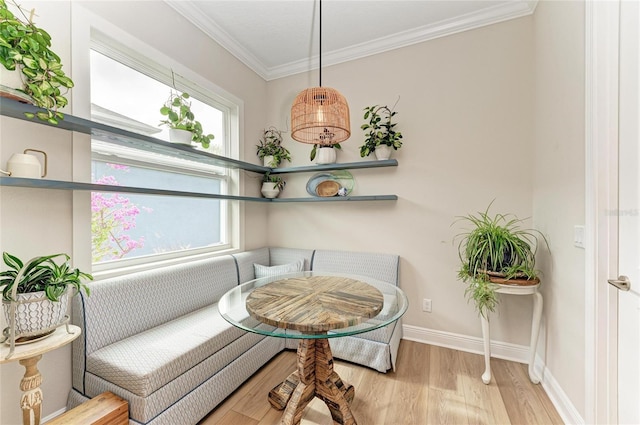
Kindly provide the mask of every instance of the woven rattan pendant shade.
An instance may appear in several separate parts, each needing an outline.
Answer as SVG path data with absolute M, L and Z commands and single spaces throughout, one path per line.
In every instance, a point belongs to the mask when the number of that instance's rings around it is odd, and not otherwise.
M 291 110 L 291 116 L 292 138 L 299 142 L 312 144 L 331 145 L 347 140 L 350 136 L 350 118 L 348 105 L 343 95 L 333 88 L 323 87 L 313 87 L 301 91 L 294 101 Z
M 350 138 L 350 123 L 349 108 L 346 100 L 342 94 L 333 88 L 322 87 L 322 0 L 319 0 L 319 83 L 318 87 L 307 88 L 298 94 L 293 103 L 291 110 L 291 124 L 292 138 L 298 142 L 328 146 L 337 144 Z

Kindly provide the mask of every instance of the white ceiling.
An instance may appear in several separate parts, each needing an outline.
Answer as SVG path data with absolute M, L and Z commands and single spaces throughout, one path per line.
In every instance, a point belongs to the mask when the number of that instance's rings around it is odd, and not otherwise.
M 322 5 L 322 63 L 324 67 L 486 25 L 531 14 L 535 9 L 538 0 L 323 0 Z M 266 80 L 274 79 L 317 68 L 319 47 L 318 34 L 318 0 L 165 0 L 168 4 Z

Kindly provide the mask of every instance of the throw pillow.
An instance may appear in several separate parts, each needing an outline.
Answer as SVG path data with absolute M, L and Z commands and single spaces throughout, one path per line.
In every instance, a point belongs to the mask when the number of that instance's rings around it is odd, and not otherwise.
M 293 263 L 275 266 L 267 266 L 258 264 L 254 264 L 255 278 L 273 277 L 275 276 L 289 273 L 300 272 L 304 270 L 304 260 L 303 258 Z

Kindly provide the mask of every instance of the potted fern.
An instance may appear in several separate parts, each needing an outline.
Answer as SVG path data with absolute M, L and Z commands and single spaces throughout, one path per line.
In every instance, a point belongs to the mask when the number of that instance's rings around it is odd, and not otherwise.
M 462 221 L 472 225 L 469 230 L 456 236 L 459 240 L 458 251 L 461 264 L 457 277 L 467 284 L 465 295 L 469 301 L 474 301 L 477 312 L 485 318 L 489 312 L 494 312 L 498 302 L 496 290 L 499 285 L 535 285 L 540 282 L 538 272 L 535 268 L 535 256 L 538 243 L 542 240 L 549 248 L 545 236 L 537 230 L 522 227 L 522 220 L 511 214 L 498 214 L 491 216 L 489 212 L 490 205 L 485 211 L 460 217 L 455 222 Z
M 9 269 L 0 273 L 0 285 L 4 312 L 7 323 L 13 324 L 13 335 L 35 336 L 45 333 L 62 323 L 67 310 L 69 285 L 77 292 L 82 291 L 89 295 L 89 288 L 83 281 L 84 279 L 93 280 L 92 276 L 77 269 L 72 268 L 69 264 L 70 257 L 64 253 L 37 257 L 25 262 L 7 252 L 3 252 L 3 261 Z M 64 257 L 63 261 L 59 263 L 53 260 L 58 257 Z
M 68 100 L 63 93 L 74 86 L 73 81 L 63 72 L 60 58 L 51 48 L 51 37 L 46 31 L 34 24 L 32 11 L 29 18 L 17 3 L 13 2 L 23 18 L 15 16 L 8 8 L 5 0 L 0 0 L 0 62 L 2 94 L 7 97 L 29 102 L 44 109 L 35 113 L 26 113 L 27 118 L 36 118 L 56 125 L 65 116 L 58 110 L 68 105 Z
M 396 150 L 402 146 L 402 132 L 396 131 L 395 126 L 398 124 L 392 122 L 392 118 L 398 114 L 390 109 L 385 105 L 381 106 L 376 105 L 364 108 L 364 118 L 366 122 L 360 128 L 366 131 L 366 136 L 364 144 L 360 148 L 360 153 L 361 157 L 365 157 L 374 152 L 378 160 L 389 159 L 391 154 L 391 149 Z
M 291 161 L 290 152 L 281 145 L 283 140 L 282 137 L 282 132 L 274 127 L 270 127 L 270 128 L 263 130 L 263 135 L 257 146 L 257 156 L 263 160 L 264 167 L 277 168 L 284 160 Z
M 186 93 L 181 94 L 172 90 L 168 99 L 160 109 L 160 113 L 167 118 L 159 124 L 168 126 L 170 130 L 170 141 L 181 144 L 192 145 L 192 142 L 200 144 L 204 148 L 208 148 L 211 142 L 214 138 L 214 134 L 205 134 L 201 123 L 195 119 L 195 116 L 191 109 L 190 95 Z

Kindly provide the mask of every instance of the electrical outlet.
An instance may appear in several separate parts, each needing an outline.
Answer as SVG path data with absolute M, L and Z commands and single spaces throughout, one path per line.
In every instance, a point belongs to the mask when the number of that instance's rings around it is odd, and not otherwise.
M 422 308 L 424 312 L 431 312 L 432 310 L 432 300 L 430 299 L 423 299 L 423 301 Z

